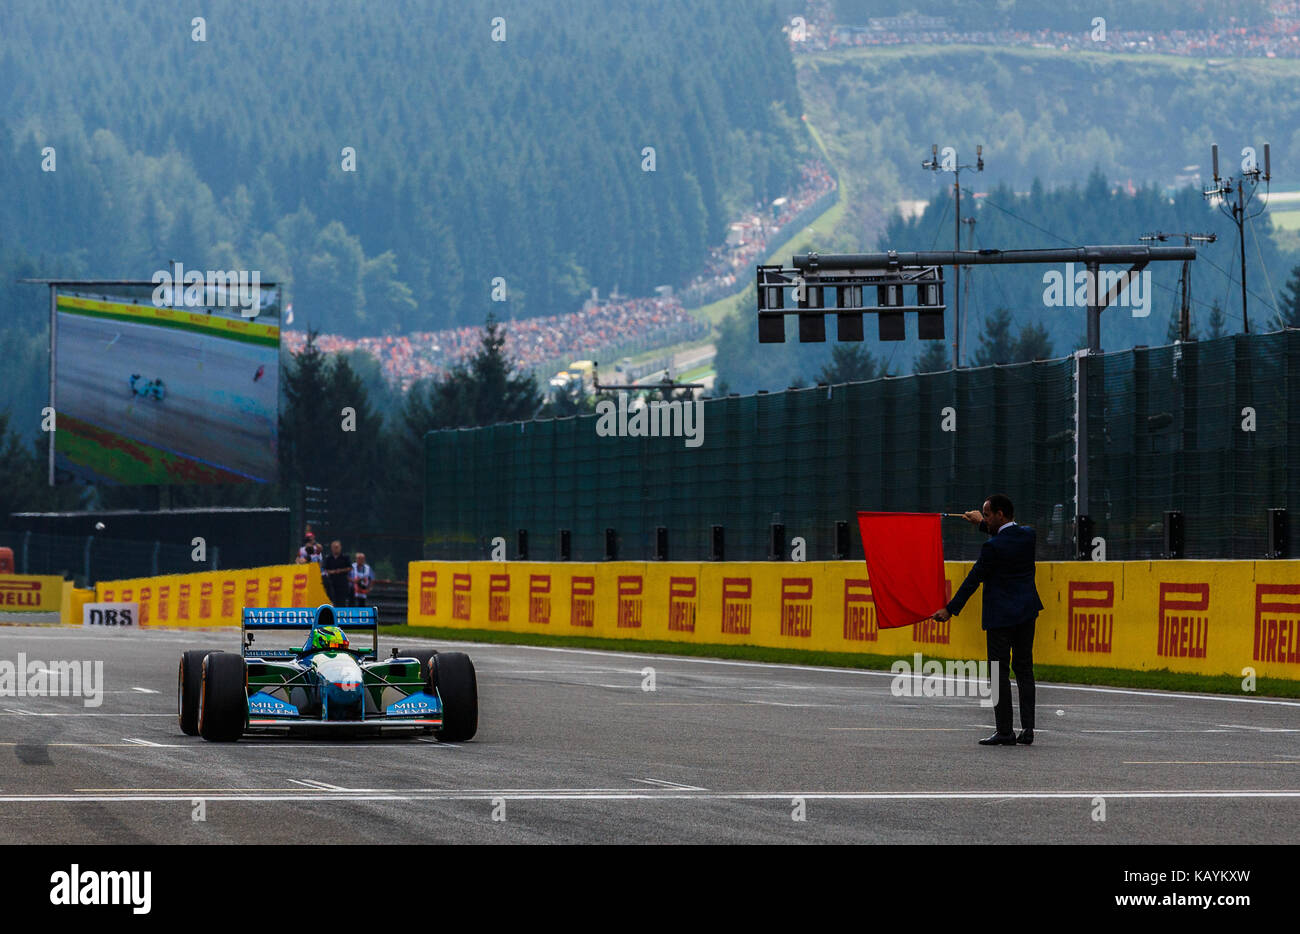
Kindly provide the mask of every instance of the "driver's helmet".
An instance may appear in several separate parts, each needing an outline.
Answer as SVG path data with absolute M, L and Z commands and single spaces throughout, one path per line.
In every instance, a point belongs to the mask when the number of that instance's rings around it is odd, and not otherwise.
M 349 648 L 349 641 L 342 629 L 333 625 L 327 625 L 314 628 L 309 639 L 308 647 L 310 651 L 333 650 L 341 650 Z

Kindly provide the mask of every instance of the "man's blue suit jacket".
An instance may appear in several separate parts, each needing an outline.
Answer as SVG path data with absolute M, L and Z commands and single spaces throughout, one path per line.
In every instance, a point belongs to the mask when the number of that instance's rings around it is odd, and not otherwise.
M 990 537 L 983 545 L 978 560 L 946 608 L 950 614 L 957 615 L 980 585 L 984 586 L 982 626 L 984 630 L 1015 626 L 1034 620 L 1043 607 L 1035 586 L 1035 561 L 1036 533 L 1032 528 L 1013 524 Z M 987 531 L 987 526 L 982 523 L 980 528 Z

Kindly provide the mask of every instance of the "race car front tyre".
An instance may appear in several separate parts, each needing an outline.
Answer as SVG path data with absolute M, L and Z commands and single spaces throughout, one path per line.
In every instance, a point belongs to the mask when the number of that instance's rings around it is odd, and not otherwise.
M 191 736 L 198 735 L 198 716 L 199 702 L 202 679 L 202 664 L 204 657 L 209 653 L 205 650 L 189 650 L 182 653 L 178 671 L 178 719 L 180 728 L 183 733 Z
M 478 705 L 476 675 L 472 661 L 466 654 L 458 652 L 438 652 L 432 661 L 433 684 L 443 705 L 443 725 L 436 734 L 441 741 L 462 742 L 470 739 L 477 733 L 478 719 Z
M 198 717 L 199 734 L 206 740 L 218 742 L 232 742 L 238 740 L 246 727 L 248 708 L 245 661 L 242 656 L 234 653 L 214 652 L 206 655 L 202 663 L 202 684 Z
M 426 691 L 430 690 L 433 686 L 431 661 L 439 653 L 435 650 L 427 649 L 419 649 L 407 651 L 399 651 L 398 654 L 403 657 L 408 657 L 417 659 L 420 665 L 420 671 L 424 678 Z

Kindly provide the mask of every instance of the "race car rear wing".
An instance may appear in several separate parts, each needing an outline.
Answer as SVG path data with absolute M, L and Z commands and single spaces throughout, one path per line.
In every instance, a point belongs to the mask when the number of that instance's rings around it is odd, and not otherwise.
M 306 633 L 318 625 L 322 612 L 328 610 L 333 616 L 332 622 L 350 636 L 357 631 L 372 633 L 371 646 L 368 650 L 355 646 L 353 650 L 364 658 L 374 660 L 378 658 L 377 607 L 332 607 L 324 605 L 316 608 L 306 607 L 244 607 L 241 614 L 241 652 L 245 658 L 293 658 L 300 654 L 299 649 L 253 649 L 254 633 L 261 631 L 300 631 Z

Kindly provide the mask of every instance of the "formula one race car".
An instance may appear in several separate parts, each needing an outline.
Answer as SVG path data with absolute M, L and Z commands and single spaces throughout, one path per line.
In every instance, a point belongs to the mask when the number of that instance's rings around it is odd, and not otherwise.
M 130 375 L 129 384 L 133 394 L 138 397 L 147 398 L 151 397 L 160 402 L 165 398 L 165 385 L 161 379 L 151 380 L 144 380 L 138 373 Z
M 324 604 L 317 608 L 244 608 L 241 616 L 241 653 L 189 649 L 181 654 L 178 677 L 178 715 L 181 731 L 213 741 L 234 742 L 247 732 L 282 729 L 290 731 L 400 729 L 423 731 L 450 743 L 468 740 L 477 732 L 478 710 L 476 675 L 472 662 L 465 653 L 418 650 L 402 652 L 393 647 L 391 657 L 379 660 L 376 607 L 335 608 Z M 301 648 L 254 649 L 255 635 L 271 631 L 302 631 L 307 636 Z M 353 647 L 345 632 L 371 632 L 370 647 Z

